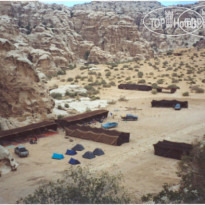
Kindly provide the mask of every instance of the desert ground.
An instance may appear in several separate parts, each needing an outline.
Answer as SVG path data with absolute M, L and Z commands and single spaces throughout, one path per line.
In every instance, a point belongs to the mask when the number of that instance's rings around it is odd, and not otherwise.
M 87 79 L 73 83 L 87 86 L 89 77 L 93 76 L 93 82 L 99 76 L 106 78 L 107 82 L 115 81 L 115 85 L 108 87 L 99 87 L 97 96 L 101 99 L 113 100 L 115 102 L 110 104 L 106 107 L 113 115 L 109 115 L 106 121 L 115 121 L 119 123 L 116 130 L 130 132 L 130 142 L 119 146 L 114 146 L 70 137 L 66 139 L 63 130 L 59 129 L 59 133 L 55 135 L 40 139 L 38 145 L 25 144 L 30 153 L 29 158 L 18 158 L 16 155 L 16 160 L 20 165 L 17 171 L 3 175 L 0 179 L 0 203 L 15 203 L 20 197 L 24 197 L 30 193 L 39 186 L 41 181 L 54 180 L 60 178 L 63 171 L 72 167 L 68 162 L 71 157 L 66 155 L 63 160 L 57 160 L 51 159 L 53 152 L 65 154 L 66 150 L 71 148 L 78 143 L 82 144 L 86 148 L 74 157 L 82 163 L 78 166 L 87 167 L 93 172 L 102 171 L 107 171 L 111 174 L 121 173 L 124 177 L 124 184 L 128 191 L 133 194 L 138 200 L 143 195 L 149 193 L 155 193 L 161 191 L 163 183 L 176 184 L 179 180 L 176 174 L 178 160 L 162 157 L 154 155 L 154 150 L 153 145 L 160 140 L 166 140 L 189 143 L 199 140 L 205 135 L 205 97 L 204 93 L 197 93 L 191 92 L 189 81 L 185 81 L 187 70 L 187 66 L 182 66 L 180 71 L 184 79 L 176 84 L 180 87 L 175 94 L 163 93 L 159 93 L 154 95 L 150 92 L 123 90 L 117 88 L 118 84 L 130 81 L 135 83 L 139 80 L 135 69 L 129 70 L 125 68 L 121 70 L 125 64 L 119 64 L 117 70 L 111 70 L 111 76 L 105 77 L 109 65 L 95 65 L 101 69 L 94 72 L 102 74 L 89 74 L 87 70 L 79 70 L 80 66 L 72 70 L 67 71 L 65 75 L 54 77 L 47 84 L 48 88 L 53 87 L 56 83 L 58 86 L 67 84 L 67 78 L 74 78 L 78 75 L 83 76 L 87 76 Z M 172 83 L 169 77 L 173 74 L 173 70 L 168 71 L 162 68 L 162 59 L 158 66 L 161 72 L 151 67 L 146 63 L 137 64 L 139 70 L 144 72 L 144 79 L 148 82 L 153 83 L 162 78 L 164 79 L 164 87 Z M 189 104 L 188 109 L 184 109 L 177 111 L 171 108 L 151 108 L 151 102 L 154 99 L 175 99 L 184 101 L 187 100 Z M 191 52 L 187 52 L 186 56 L 163 57 L 164 61 L 168 61 L 171 67 L 174 62 L 177 63 L 184 62 L 194 66 L 194 61 L 187 57 L 192 55 L 198 51 Z M 82 158 L 84 151 L 92 151 L 97 147 L 103 149 L 106 154 L 90 160 Z M 129 113 L 138 115 L 138 121 L 121 121 L 120 116 Z M 202 72 L 193 74 L 196 84 L 204 88 L 204 84 L 200 82 L 204 77 L 204 71 Z M 199 70 L 204 68 L 204 61 L 195 60 Z M 135 62 L 125 63 L 132 68 L 137 65 Z M 189 96 L 181 96 L 185 92 L 189 92 Z M 14 147 L 8 150 L 14 155 Z M 101 123 L 92 125 L 93 126 L 101 127 Z M 176 79 L 183 79 L 179 75 Z M 148 62 L 154 62 L 153 58 Z M 124 101 L 118 100 L 123 97 Z M 175 58 L 173 62 L 170 58 Z M 161 77 L 164 74 L 169 75 Z M 120 75 L 120 79 L 116 78 Z M 70 139 L 74 140 L 71 143 Z

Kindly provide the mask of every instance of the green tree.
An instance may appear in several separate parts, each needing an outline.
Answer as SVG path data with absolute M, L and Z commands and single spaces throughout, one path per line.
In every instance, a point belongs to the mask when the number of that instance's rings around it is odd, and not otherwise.
M 71 204 L 79 203 L 84 204 L 84 203 L 89 204 L 98 203 L 100 204 L 105 203 L 109 204 L 110 203 L 117 203 L 115 204 L 124 203 L 130 203 L 130 198 L 126 193 L 124 187 L 120 184 L 120 180 L 122 179 L 120 175 L 114 176 L 109 175 L 106 171 L 99 174 L 92 173 L 89 170 L 78 167 L 75 169 L 70 169 L 64 172 L 63 179 L 60 179 L 55 182 L 49 182 L 42 185 L 34 191 L 34 193 L 24 198 L 22 198 L 16 203 L 35 204 Z

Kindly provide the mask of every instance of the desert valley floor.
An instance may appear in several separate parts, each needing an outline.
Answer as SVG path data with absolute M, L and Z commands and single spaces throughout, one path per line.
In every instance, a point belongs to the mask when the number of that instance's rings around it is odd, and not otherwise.
M 190 108 L 177 111 L 171 108 L 151 108 L 151 99 L 171 99 L 175 98 L 180 99 L 177 92 L 174 94 L 160 94 L 154 96 L 148 92 L 121 90 L 120 91 L 115 88 L 111 88 L 106 94 L 106 96 L 116 95 L 120 96 L 124 94 L 129 101 L 123 102 L 117 102 L 116 104 L 108 106 L 108 110 L 114 114 L 114 117 L 109 115 L 107 121 L 118 121 L 119 123 L 117 130 L 130 132 L 130 142 L 119 146 L 113 146 L 101 143 L 74 138 L 66 139 L 64 133 L 61 129 L 58 134 L 41 139 L 37 145 L 25 144 L 31 155 L 27 158 L 15 158 L 20 165 L 17 171 L 9 173 L 0 178 L 0 203 L 15 203 L 17 199 L 31 193 L 39 184 L 40 180 L 53 180 L 61 177 L 61 173 L 66 169 L 70 169 L 72 165 L 67 164 L 70 157 L 66 155 L 63 160 L 53 160 L 51 157 L 53 152 L 64 153 L 67 149 L 71 148 L 77 143 L 81 143 L 86 149 L 78 154 L 74 157 L 81 162 L 80 166 L 87 167 L 93 171 L 105 170 L 113 174 L 121 172 L 124 176 L 124 184 L 128 189 L 132 193 L 138 198 L 144 194 L 152 192 L 159 192 L 164 183 L 177 183 L 178 179 L 176 173 L 178 160 L 160 157 L 154 155 L 153 144 L 161 140 L 166 139 L 172 141 L 191 143 L 202 138 L 205 132 L 205 96 L 200 94 L 196 94 L 188 98 Z M 92 151 L 97 147 L 101 148 L 105 151 L 105 156 L 100 156 L 90 160 L 82 158 L 84 151 Z M 120 115 L 131 112 L 139 116 L 139 121 L 125 122 L 120 120 Z M 127 109 L 134 107 L 138 110 L 127 111 Z M 11 153 L 14 155 L 13 148 L 10 148 Z M 187 100 L 184 96 L 182 100 Z M 71 143 L 69 139 L 74 139 Z M 94 126 L 100 126 L 99 123 Z

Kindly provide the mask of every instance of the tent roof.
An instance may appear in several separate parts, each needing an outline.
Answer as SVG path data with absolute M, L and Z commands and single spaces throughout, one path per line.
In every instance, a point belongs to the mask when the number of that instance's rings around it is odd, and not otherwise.
M 76 155 L 77 154 L 75 150 L 69 150 L 69 149 L 66 151 L 66 155 Z
M 69 162 L 67 163 L 74 165 L 79 164 L 81 163 L 77 160 L 73 158 L 70 158 Z
M 64 155 L 63 154 L 53 153 L 52 159 L 64 159 Z
M 83 145 L 79 144 L 77 144 L 71 149 L 75 151 L 80 151 L 84 150 L 84 149 Z
M 95 158 L 95 154 L 94 156 L 93 152 L 88 151 L 83 154 L 83 158 L 91 159 Z
M 93 154 L 98 156 L 103 155 L 104 155 L 104 151 L 102 149 L 98 148 L 96 148 L 93 152 Z
M 13 129 L 0 131 L 0 138 L 3 137 L 10 135 L 13 135 L 28 131 L 31 131 L 35 129 L 42 128 L 47 126 L 56 125 L 56 122 L 52 120 L 51 121 L 47 121 L 31 124 L 26 126 Z
M 96 110 L 94 111 L 93 111 L 77 115 L 61 119 L 61 120 L 65 120 L 65 121 L 69 122 L 85 119 L 91 117 L 95 117 L 93 116 L 102 114 L 107 113 L 109 112 L 106 110 Z

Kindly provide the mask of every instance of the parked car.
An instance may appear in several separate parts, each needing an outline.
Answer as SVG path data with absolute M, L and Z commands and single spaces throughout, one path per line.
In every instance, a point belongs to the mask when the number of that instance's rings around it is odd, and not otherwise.
M 111 128 L 115 127 L 119 124 L 115 122 L 108 122 L 104 124 L 103 123 L 102 127 L 107 129 L 110 128 Z
M 138 120 L 138 116 L 130 114 L 125 114 L 127 115 L 122 115 L 121 118 L 122 120 L 126 120 L 127 121 L 128 120 L 133 121 L 131 120 L 135 121 L 133 120 Z
M 20 157 L 27 157 L 29 155 L 29 151 L 27 150 L 25 146 L 20 146 L 16 147 L 14 151 L 15 151 L 15 155 L 16 154 Z
M 177 103 L 174 108 L 176 110 L 180 110 L 181 109 L 181 105 L 178 103 Z

